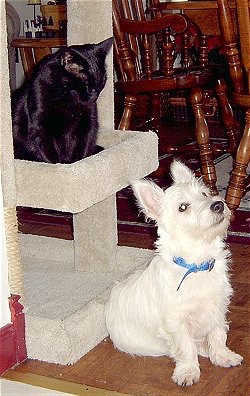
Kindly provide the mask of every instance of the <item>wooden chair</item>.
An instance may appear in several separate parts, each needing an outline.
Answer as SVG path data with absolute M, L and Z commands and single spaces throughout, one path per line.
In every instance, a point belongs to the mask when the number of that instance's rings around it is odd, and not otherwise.
M 231 79 L 231 83 L 229 87 L 222 78 L 217 82 L 216 87 L 218 102 L 221 107 L 224 122 L 227 123 L 229 136 L 231 132 L 232 148 L 231 152 L 234 158 L 233 168 L 227 190 L 225 199 L 232 213 L 238 208 L 242 197 L 246 188 L 247 175 L 246 171 L 250 158 L 250 35 L 249 4 L 249 0 L 235 0 L 237 24 L 234 21 L 234 16 L 227 0 L 218 0 L 218 17 L 221 34 L 224 40 L 227 60 L 229 65 L 229 72 Z M 245 125 L 243 133 L 239 140 L 235 140 L 235 130 L 240 128 L 234 118 L 231 103 L 245 110 Z M 201 105 L 200 113 L 196 112 L 197 128 L 202 133 L 208 134 L 208 131 Z M 200 103 L 201 92 L 198 88 L 193 94 L 193 99 L 196 104 Z M 214 164 L 210 165 L 214 168 Z
M 185 15 L 170 13 L 163 15 L 151 8 L 151 19 L 146 19 L 142 0 L 113 0 L 113 25 L 115 42 L 114 47 L 114 57 L 116 72 L 118 80 L 115 85 L 117 90 L 125 94 L 123 114 L 118 128 L 124 130 L 130 130 L 134 110 L 139 95 L 149 95 L 150 99 L 149 112 L 149 117 L 153 122 L 153 129 L 157 131 L 159 123 L 161 107 L 161 100 L 164 95 L 169 98 L 175 90 L 186 90 L 188 99 L 192 87 L 206 87 L 214 78 L 214 71 L 208 64 L 206 37 L 200 33 L 196 40 L 200 43 L 198 65 L 191 64 L 189 56 L 189 36 L 188 29 L 190 21 Z M 214 188 L 214 178 L 212 165 L 213 161 L 212 149 L 209 140 L 209 134 L 203 135 L 201 130 L 197 129 L 196 139 L 200 153 L 202 172 L 211 188 Z M 173 153 L 181 151 L 179 147 L 170 146 L 164 148 L 165 152 Z M 180 67 L 176 67 L 176 58 L 178 54 Z M 191 151 L 193 146 L 188 145 L 183 149 Z
M 11 45 L 14 47 L 19 49 L 23 66 L 25 78 L 29 78 L 33 71 L 35 64 L 40 61 L 43 57 L 52 53 L 52 48 L 59 48 L 67 45 L 66 38 L 34 38 L 18 37 L 12 41 Z

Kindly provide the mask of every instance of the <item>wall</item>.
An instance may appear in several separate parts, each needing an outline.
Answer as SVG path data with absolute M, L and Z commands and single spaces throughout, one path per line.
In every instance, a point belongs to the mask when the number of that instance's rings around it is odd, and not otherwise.
M 21 22 L 21 29 L 20 34 L 22 37 L 23 33 L 23 22 L 27 19 L 33 19 L 34 12 L 34 8 L 30 5 L 28 6 L 26 0 L 8 0 L 8 3 L 15 8 L 20 18 Z M 23 68 L 22 65 L 21 60 L 19 55 L 19 61 L 16 65 L 16 86 L 17 88 L 21 86 L 23 82 L 24 78 Z M 36 14 L 39 14 L 40 8 L 39 6 L 36 6 Z
M 20 36 L 24 36 L 23 27 L 23 22 L 27 19 L 33 19 L 34 17 L 34 6 L 32 5 L 27 5 L 27 0 L 7 0 L 8 3 L 14 7 L 18 14 L 20 18 L 21 22 L 21 27 Z M 24 77 L 23 69 L 20 57 L 19 55 L 19 61 L 16 65 L 16 88 L 20 87 L 23 83 Z M 35 8 L 35 15 L 41 15 L 40 11 L 40 7 L 38 4 Z M 48 0 L 42 0 L 42 4 L 47 4 Z

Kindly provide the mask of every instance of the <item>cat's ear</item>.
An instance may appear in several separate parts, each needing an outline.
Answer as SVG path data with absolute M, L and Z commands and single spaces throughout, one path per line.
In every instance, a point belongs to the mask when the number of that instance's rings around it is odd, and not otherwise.
M 68 50 L 64 51 L 61 55 L 61 65 L 65 66 L 66 64 L 71 63 L 72 63 L 74 54 L 72 51 Z
M 95 44 L 95 46 L 98 52 L 103 54 L 106 57 L 113 43 L 113 37 L 111 37 L 97 44 Z

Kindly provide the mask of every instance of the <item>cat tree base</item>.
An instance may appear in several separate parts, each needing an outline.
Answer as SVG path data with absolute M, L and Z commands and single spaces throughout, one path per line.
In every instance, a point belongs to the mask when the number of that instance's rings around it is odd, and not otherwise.
M 28 354 L 30 358 L 65 364 L 72 363 L 94 346 L 107 334 L 104 319 L 104 303 L 112 283 L 120 279 L 136 267 L 145 264 L 147 258 L 140 258 L 142 252 L 117 247 L 115 193 L 134 181 L 149 174 L 158 167 L 158 147 L 157 136 L 153 133 L 113 131 L 114 113 L 113 59 L 111 50 L 106 60 L 107 66 L 107 82 L 105 88 L 98 99 L 98 114 L 100 129 L 109 129 L 100 133 L 99 144 L 106 148 L 103 152 L 70 165 L 37 163 L 33 162 L 14 160 L 8 64 L 5 2 L 0 2 L 1 36 L 1 105 L 1 177 L 5 208 L 12 209 L 17 206 L 42 208 L 74 213 L 74 241 L 55 240 L 51 238 L 38 239 L 29 235 L 20 235 L 23 270 L 16 260 L 16 272 L 24 275 L 24 292 L 21 296 L 26 313 L 26 335 Z M 112 22 L 112 0 L 69 0 L 67 4 L 67 41 L 69 45 L 81 45 L 87 43 L 97 43 L 113 35 Z M 12 292 L 16 291 L 17 281 L 10 284 Z
M 42 266 L 36 268 L 31 271 L 24 271 L 24 283 L 26 299 L 25 305 L 26 309 L 26 342 L 28 358 L 65 365 L 74 363 L 104 339 L 108 334 L 105 322 L 104 308 L 112 286 L 114 282 L 119 281 L 136 268 L 146 266 L 152 258 L 152 251 L 127 247 L 118 247 L 116 257 L 116 270 L 109 273 L 91 272 L 45 270 Z
M 116 192 L 158 168 L 158 140 L 156 134 L 151 132 L 140 132 L 102 131 L 99 142 L 105 149 L 103 152 L 73 164 L 47 164 L 15 160 L 16 171 L 17 201 L 18 205 L 59 210 L 73 213 L 74 241 L 68 241 L 45 237 L 26 235 L 20 235 L 20 244 L 24 275 L 24 294 L 26 313 L 26 338 L 28 358 L 63 364 L 73 363 L 107 336 L 104 313 L 104 306 L 113 283 L 121 280 L 136 268 L 146 265 L 151 260 L 152 252 L 146 250 L 117 246 Z

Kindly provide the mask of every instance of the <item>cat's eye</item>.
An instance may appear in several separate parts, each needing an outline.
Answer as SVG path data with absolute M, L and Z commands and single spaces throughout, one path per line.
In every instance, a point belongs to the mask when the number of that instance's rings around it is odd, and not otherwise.
M 191 205 L 187 203 L 183 203 L 181 204 L 180 204 L 179 208 L 179 212 L 183 212 L 187 210 L 186 209 Z

